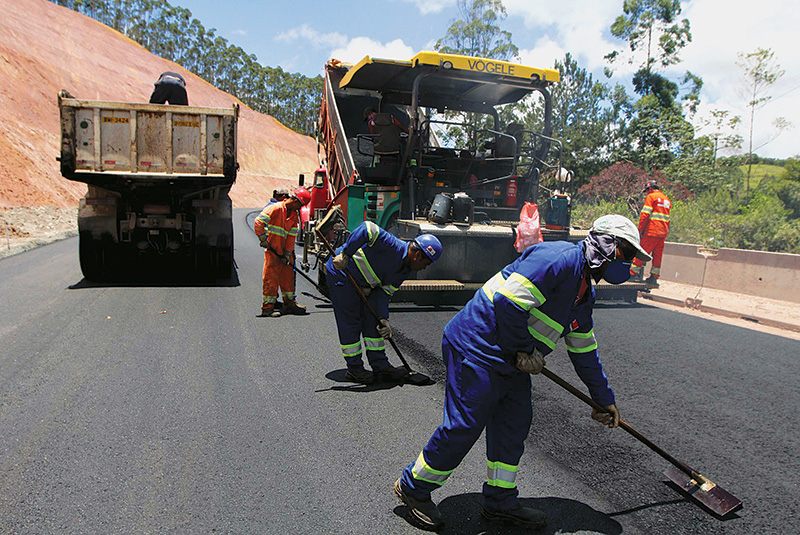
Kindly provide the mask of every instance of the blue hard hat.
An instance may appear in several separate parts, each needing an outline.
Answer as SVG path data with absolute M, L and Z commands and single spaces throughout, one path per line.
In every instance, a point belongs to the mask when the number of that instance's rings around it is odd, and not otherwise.
M 421 234 L 414 239 L 414 241 L 431 261 L 435 263 L 442 254 L 442 245 L 438 238 L 431 234 Z

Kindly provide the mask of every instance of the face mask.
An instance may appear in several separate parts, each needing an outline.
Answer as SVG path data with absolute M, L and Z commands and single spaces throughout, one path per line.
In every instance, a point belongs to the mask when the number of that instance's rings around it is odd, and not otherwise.
M 609 283 L 614 284 L 620 284 L 630 279 L 630 272 L 631 262 L 627 262 L 621 259 L 615 259 L 607 266 L 603 274 L 602 278 Z

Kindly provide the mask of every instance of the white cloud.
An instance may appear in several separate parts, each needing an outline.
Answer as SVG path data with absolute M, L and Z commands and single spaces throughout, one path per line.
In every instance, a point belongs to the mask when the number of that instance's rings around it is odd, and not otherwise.
M 599 2 L 595 0 L 574 0 L 562 2 L 554 2 L 547 0 L 504 0 L 509 18 L 518 17 L 523 18 L 526 31 L 538 35 L 544 35 L 537 40 L 537 47 L 546 39 L 544 43 L 555 43 L 565 52 L 570 52 L 584 68 L 590 71 L 601 70 L 604 65 L 603 56 L 615 49 L 615 44 L 606 39 L 609 27 L 621 7 L 615 2 Z M 556 59 L 563 59 L 563 53 Z M 519 35 L 513 37 L 518 40 Z
M 242 29 L 232 30 L 231 34 L 239 36 L 247 36 L 247 30 Z
M 771 49 L 775 54 L 776 62 L 787 72 L 768 92 L 774 98 L 755 115 L 754 148 L 769 140 L 775 132 L 771 125 L 777 117 L 784 117 L 794 124 L 794 133 L 800 128 L 800 67 L 800 60 L 795 51 L 797 43 L 797 9 L 794 0 L 770 0 L 754 6 L 744 0 L 728 0 L 723 10 L 711 0 L 693 0 L 685 5 L 682 15 L 690 20 L 693 41 L 681 55 L 683 62 L 672 72 L 676 76 L 688 69 L 703 78 L 702 104 L 698 118 L 707 117 L 711 110 L 724 109 L 742 117 L 743 123 L 739 131 L 747 143 L 749 120 L 747 97 L 741 94 L 745 83 L 742 69 L 736 65 L 739 53 L 753 52 L 758 48 Z M 762 156 L 787 157 L 800 153 L 800 145 L 792 131 L 784 132 L 780 137 L 756 151 Z
M 396 39 L 384 44 L 367 37 L 357 37 L 350 40 L 343 46 L 333 49 L 330 54 L 330 58 L 335 58 L 341 61 L 349 63 L 355 63 L 368 56 L 380 58 L 403 59 L 409 59 L 415 55 L 416 51 L 412 48 L 404 43 L 401 39 Z
M 541 68 L 553 68 L 555 60 L 563 60 L 566 50 L 559 44 L 546 36 L 539 39 L 532 49 L 520 49 L 519 54 L 521 64 Z
M 421 14 L 425 15 L 430 14 L 439 13 L 446 8 L 456 4 L 456 0 L 402 0 L 406 2 L 411 3 L 416 5 Z
M 310 45 L 314 48 L 325 48 L 333 46 L 344 46 L 347 42 L 347 36 L 337 32 L 323 33 L 315 30 L 305 23 L 298 27 L 290 29 L 282 33 L 275 37 L 276 41 L 291 43 L 297 41 Z
M 683 61 L 666 72 L 672 80 L 679 82 L 687 69 L 703 78 L 702 103 L 698 119 L 713 109 L 726 109 L 744 118 L 740 134 L 746 137 L 747 121 L 746 99 L 739 95 L 743 81 L 741 69 L 736 66 L 738 52 L 751 52 L 760 47 L 772 49 L 778 62 L 787 73 L 772 89 L 773 100 L 757 113 L 755 146 L 767 140 L 773 131 L 770 125 L 780 115 L 795 124 L 795 131 L 800 130 L 800 85 L 800 55 L 796 55 L 798 11 L 795 0 L 767 0 L 754 5 L 748 0 L 690 0 L 682 2 L 681 18 L 689 18 L 693 40 L 680 54 Z M 563 59 L 564 52 L 570 52 L 580 65 L 601 80 L 606 80 L 602 73 L 603 67 L 608 66 L 603 57 L 614 49 L 627 49 L 627 43 L 612 37 L 608 28 L 621 12 L 621 2 L 598 2 L 594 0 L 575 0 L 564 2 L 554 2 L 542 0 L 504 0 L 509 17 L 522 17 L 527 32 L 537 36 L 535 46 L 520 50 L 522 63 L 540 66 L 551 66 L 554 59 Z M 785 157 L 800 153 L 800 144 L 791 132 L 784 132 L 778 139 L 758 150 L 761 156 Z M 628 82 L 636 66 L 618 62 L 612 83 Z M 514 42 L 524 43 L 526 37 L 515 31 Z

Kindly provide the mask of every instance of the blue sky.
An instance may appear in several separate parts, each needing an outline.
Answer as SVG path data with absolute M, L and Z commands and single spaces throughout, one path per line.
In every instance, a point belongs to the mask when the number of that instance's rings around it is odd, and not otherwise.
M 256 55 L 261 63 L 310 76 L 320 74 L 326 61 L 332 57 L 348 62 L 356 62 L 366 55 L 404 59 L 421 50 L 431 49 L 458 15 L 456 0 L 376 0 L 372 1 L 272 0 L 169 0 L 173 4 L 187 8 L 207 28 L 215 28 L 218 35 Z M 774 98 L 756 113 L 754 146 L 762 156 L 785 157 L 800 154 L 800 55 L 796 52 L 800 41 L 800 4 L 795 0 L 692 0 L 682 2 L 683 16 L 690 20 L 694 40 L 681 53 L 683 62 L 667 74 L 678 83 L 684 71 L 690 70 L 704 78 L 703 103 L 695 121 L 697 127 L 712 109 L 724 109 L 742 117 L 744 124 L 741 133 L 745 138 L 749 115 L 742 92 L 743 81 L 740 68 L 736 66 L 738 52 L 751 52 L 759 47 L 772 49 L 785 75 L 769 92 Z M 597 79 L 610 83 L 629 83 L 631 67 L 621 66 L 609 81 L 602 73 L 605 53 L 626 45 L 610 36 L 609 26 L 622 11 L 622 0 L 503 0 L 509 15 L 501 27 L 511 32 L 513 41 L 520 49 L 520 63 L 549 68 L 568 51 Z M 795 125 L 772 141 L 772 121 L 782 116 Z

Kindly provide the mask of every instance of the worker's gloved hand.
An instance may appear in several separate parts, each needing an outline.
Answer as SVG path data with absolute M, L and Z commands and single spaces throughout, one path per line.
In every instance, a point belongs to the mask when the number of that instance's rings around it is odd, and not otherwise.
M 388 319 L 381 319 L 377 328 L 378 333 L 385 339 L 388 339 L 392 337 L 392 330 L 389 324 Z
M 349 262 L 350 257 L 343 252 L 334 257 L 333 262 L 334 267 L 339 270 L 344 270 Z
M 545 365 L 544 357 L 538 349 L 534 349 L 532 353 L 518 352 L 517 351 L 516 366 L 521 371 L 535 375 L 541 373 L 542 369 Z
M 265 233 L 259 236 L 258 237 L 260 242 L 260 246 L 264 248 L 268 248 L 268 235 L 269 234 Z
M 620 418 L 619 412 L 615 404 L 604 406 L 610 412 L 601 412 L 594 409 L 592 411 L 592 417 L 593 419 L 610 428 L 615 428 L 619 426 Z
M 292 258 L 292 253 L 289 251 L 284 251 L 284 252 L 280 257 L 282 263 L 286 265 L 290 265 Z
M 372 288 L 370 287 L 360 287 L 361 290 L 365 297 L 367 297 L 371 294 L 372 290 Z

